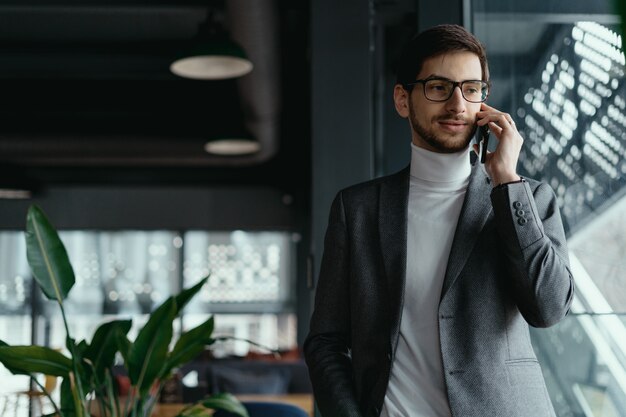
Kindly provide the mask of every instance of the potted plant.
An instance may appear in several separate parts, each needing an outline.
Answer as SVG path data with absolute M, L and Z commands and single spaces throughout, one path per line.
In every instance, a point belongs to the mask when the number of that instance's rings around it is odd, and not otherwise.
M 75 281 L 74 273 L 65 248 L 57 233 L 40 208 L 34 205 L 28 209 L 26 233 L 27 259 L 36 281 L 47 298 L 58 303 L 66 331 L 66 347 L 69 352 L 69 357 L 48 347 L 32 345 L 22 346 L 10 346 L 0 340 L 0 361 L 11 373 L 31 376 L 50 400 L 55 411 L 52 415 L 60 417 L 87 417 L 94 414 L 103 417 L 149 417 L 165 382 L 176 368 L 191 360 L 216 341 L 212 336 L 214 325 L 213 316 L 197 327 L 181 334 L 173 349 L 169 348 L 173 335 L 173 321 L 192 297 L 197 294 L 208 278 L 170 298 L 150 314 L 148 321 L 139 332 L 134 341 L 128 339 L 127 334 L 131 327 L 131 320 L 117 320 L 105 323 L 98 327 L 90 343 L 84 340 L 78 342 L 71 337 L 63 303 Z M 183 408 L 178 417 L 197 417 L 208 415 L 209 409 L 222 409 L 247 417 L 246 408 L 231 394 L 217 394 Z M 121 398 L 115 386 L 112 369 L 117 351 L 121 353 L 131 386 L 127 398 Z M 36 373 L 61 377 L 60 404 L 56 403 L 35 377 Z

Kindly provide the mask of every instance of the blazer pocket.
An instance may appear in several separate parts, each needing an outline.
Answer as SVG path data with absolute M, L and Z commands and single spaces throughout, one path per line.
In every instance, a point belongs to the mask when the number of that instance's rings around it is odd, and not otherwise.
M 548 394 L 541 369 L 537 360 L 533 358 L 527 359 L 519 359 L 506 361 L 507 376 L 511 387 L 510 391 L 515 410 L 516 416 L 551 417 L 555 417 L 555 413 Z
M 542 372 L 539 364 L 536 359 L 528 358 L 530 359 L 521 359 L 509 360 L 505 361 L 508 381 L 511 386 L 526 386 L 543 387 L 545 384 Z

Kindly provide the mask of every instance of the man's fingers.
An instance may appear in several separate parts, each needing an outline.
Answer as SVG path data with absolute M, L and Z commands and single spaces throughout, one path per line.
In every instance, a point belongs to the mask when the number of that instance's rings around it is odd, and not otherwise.
M 488 124 L 490 129 L 498 138 L 500 137 L 503 130 L 497 123 L 493 122 L 489 122 Z
M 515 123 L 511 116 L 507 113 L 494 113 L 478 112 L 479 119 L 477 123 L 480 126 L 484 125 L 488 123 L 491 127 L 494 123 L 495 124 L 502 129 L 516 129 Z

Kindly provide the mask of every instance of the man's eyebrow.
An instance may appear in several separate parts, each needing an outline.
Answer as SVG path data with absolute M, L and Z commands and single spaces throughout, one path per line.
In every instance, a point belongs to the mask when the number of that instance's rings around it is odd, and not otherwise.
M 447 78 L 442 75 L 434 73 L 432 73 L 430 74 L 425 78 Z
M 424 78 L 422 79 L 424 80 L 439 79 L 444 80 L 456 82 L 457 81 L 441 75 L 435 74 L 431 74 Z M 460 80 L 457 82 L 468 81 L 482 81 L 478 78 L 476 79 L 470 79 Z
M 452 81 L 454 81 L 449 78 L 441 75 L 435 74 L 431 74 L 425 78 L 423 78 L 427 80 L 430 79 L 440 79 Z

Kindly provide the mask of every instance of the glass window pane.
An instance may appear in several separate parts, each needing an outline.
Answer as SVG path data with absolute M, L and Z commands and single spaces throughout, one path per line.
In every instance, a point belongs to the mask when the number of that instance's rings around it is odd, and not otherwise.
M 32 280 L 25 255 L 25 241 L 23 232 L 4 231 L 0 233 L 0 340 L 12 345 L 27 345 L 31 343 L 31 290 Z M 8 395 L 4 398 L 0 398 L 0 410 L 4 409 L 5 401 L 17 401 L 17 396 L 12 394 L 18 392 L 27 390 L 29 386 L 29 378 L 25 376 L 13 375 L 0 364 L 0 393 Z M 20 404 L 28 405 L 27 401 Z
M 200 296 L 190 302 L 187 312 L 218 312 L 247 311 L 264 312 L 282 310 L 294 299 L 293 275 L 290 262 L 291 256 L 291 242 L 289 233 L 273 232 L 247 232 L 243 231 L 223 232 L 212 232 L 190 231 L 184 235 L 184 283 L 187 288 L 208 275 L 209 279 Z
M 551 329 L 533 329 L 531 334 L 558 416 L 621 416 L 626 408 L 626 329 L 624 325 L 626 280 L 625 255 L 626 201 L 623 197 L 626 190 L 626 97 L 625 62 L 621 37 L 618 32 L 619 18 L 613 14 L 613 3 L 609 1 L 563 3 L 478 0 L 473 3 L 473 31 L 485 44 L 489 57 L 492 86 L 488 104 L 513 115 L 525 141 L 518 165 L 519 174 L 542 180 L 551 185 L 555 191 L 567 232 L 571 263 L 577 291 L 570 316 Z
M 230 336 L 240 339 L 250 340 L 261 346 L 256 346 L 243 341 L 230 340 L 222 342 L 218 342 L 211 347 L 211 354 L 216 357 L 237 356 L 245 356 L 251 353 L 267 354 L 269 349 L 287 351 L 297 347 L 297 322 L 295 314 L 291 313 L 283 314 L 214 314 L 215 324 L 214 336 Z M 184 328 L 188 330 L 204 322 L 209 316 L 205 314 L 185 314 L 184 319 Z
M 71 335 L 78 340 L 91 340 L 96 328 L 106 320 L 132 318 L 134 323 L 128 335 L 133 339 L 141 325 L 147 320 L 147 315 L 170 296 L 179 292 L 180 284 L 179 262 L 181 242 L 177 233 L 168 231 L 124 231 L 120 232 L 62 231 L 59 234 L 67 250 L 75 275 L 75 283 L 64 303 Z M 43 307 L 40 343 L 55 347 L 65 347 L 65 331 L 57 302 L 45 300 Z

